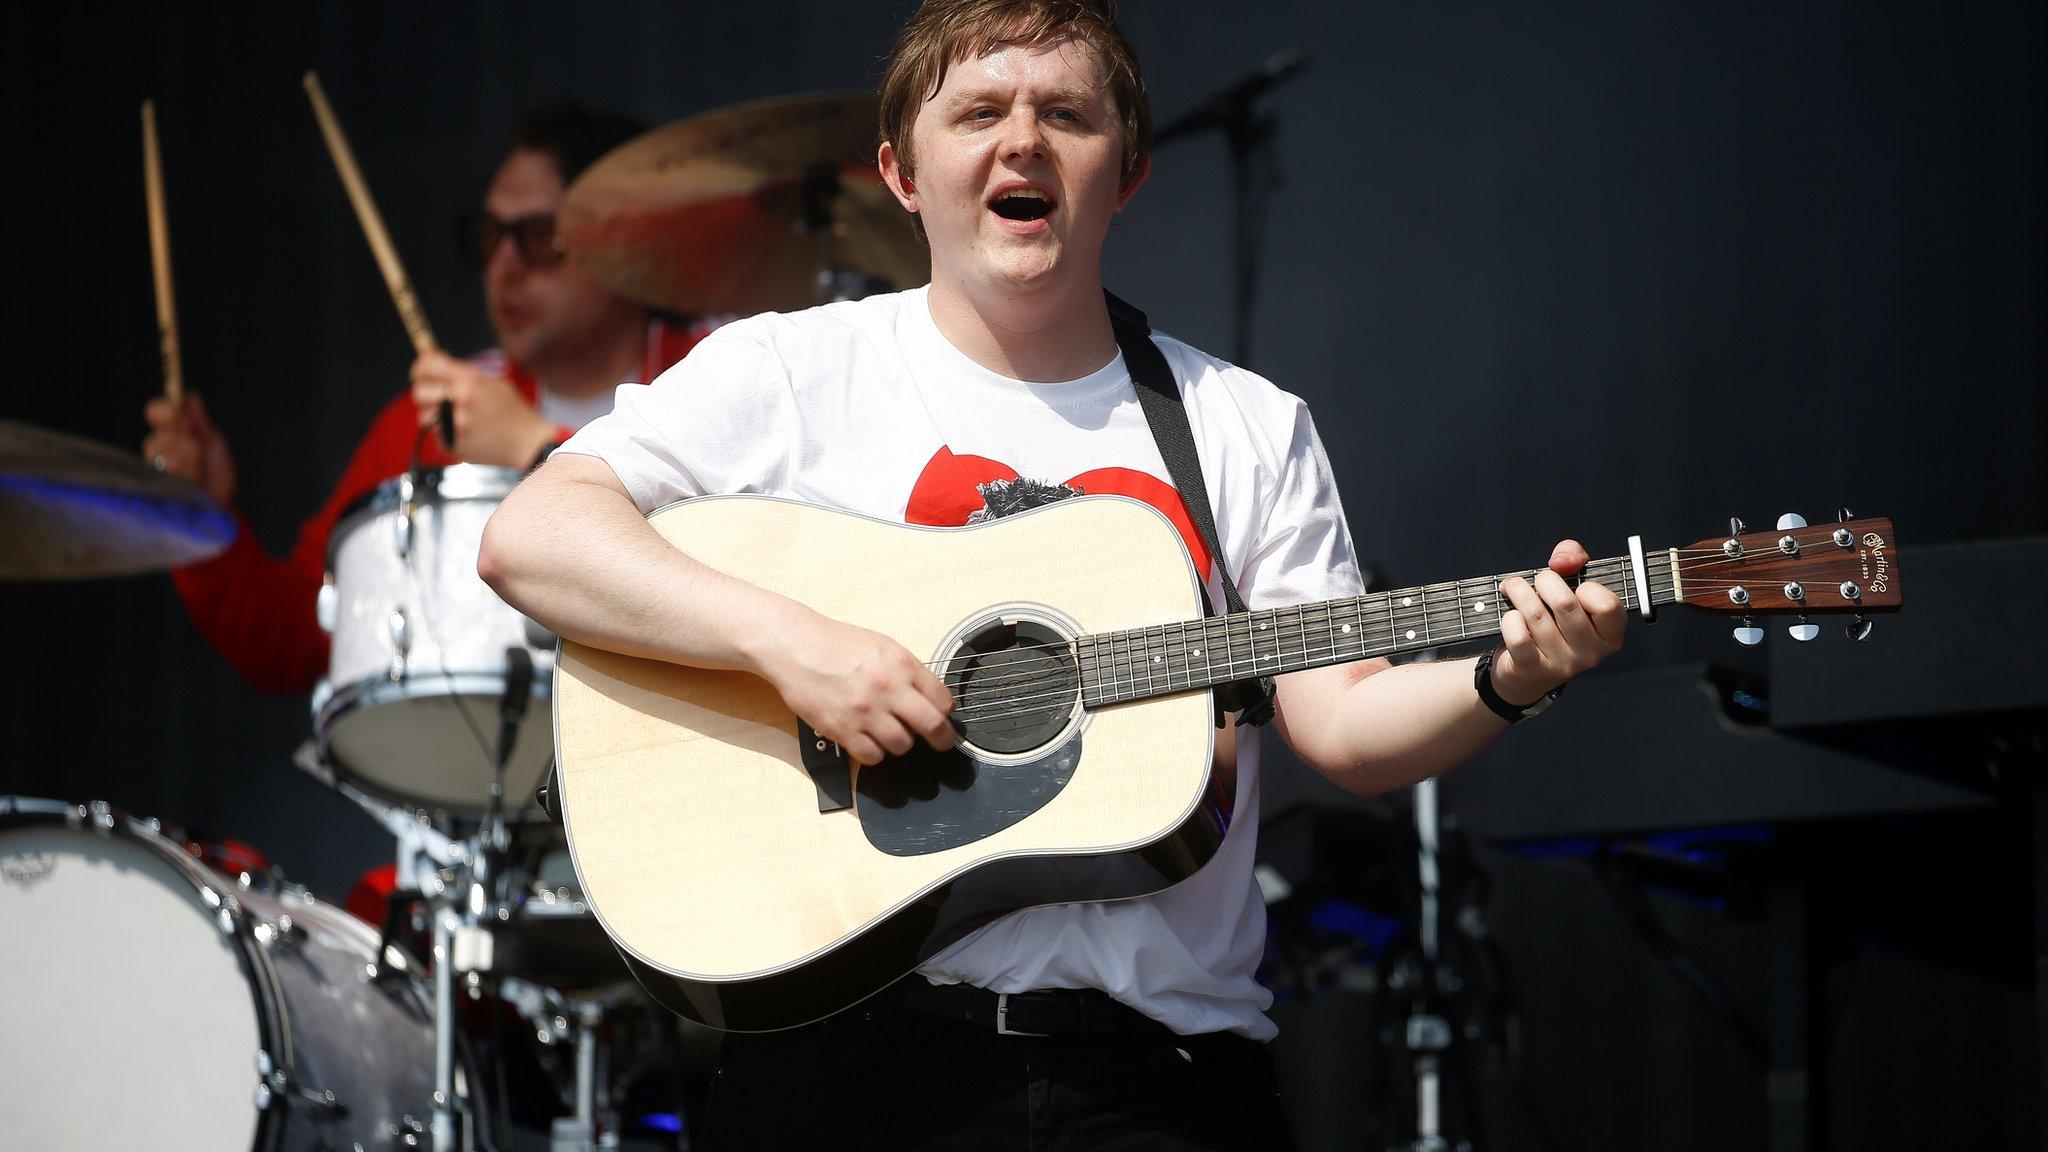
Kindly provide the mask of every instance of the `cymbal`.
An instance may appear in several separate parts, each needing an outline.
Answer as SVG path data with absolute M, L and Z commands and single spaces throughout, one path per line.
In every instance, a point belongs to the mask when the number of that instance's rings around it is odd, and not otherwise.
M 133 454 L 96 441 L 0 419 L 0 538 L 8 543 L 0 552 L 0 579 L 29 580 L 124 575 L 196 562 L 217 554 L 231 543 L 237 531 L 235 518 L 197 486 L 158 472 Z
M 820 271 L 863 274 L 906 289 L 929 278 L 929 256 L 876 169 L 878 102 L 873 94 L 828 94 L 772 99 L 717 110 L 653 130 L 616 148 L 585 171 L 569 189 L 557 214 L 558 233 L 571 260 L 595 279 L 628 299 L 680 313 L 741 313 L 802 308 L 820 302 Z

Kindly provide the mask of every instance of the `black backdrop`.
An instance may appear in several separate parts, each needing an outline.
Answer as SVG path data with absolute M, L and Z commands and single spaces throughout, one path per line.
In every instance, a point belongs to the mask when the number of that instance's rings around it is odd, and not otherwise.
M 2034 4 L 1517 3 L 1364 4 L 1132 0 L 1125 8 L 1162 119 L 1288 45 L 1311 52 L 1313 67 L 1274 98 L 1284 175 L 1267 238 L 1255 366 L 1314 405 L 1362 552 L 1407 583 L 1534 563 L 1565 533 L 1607 554 L 1630 532 L 1678 543 L 1794 507 L 1819 520 L 1840 503 L 1896 517 L 1909 545 L 2043 530 L 2043 55 L 2048 23 Z M 750 97 L 871 85 L 907 4 L 639 3 L 164 5 L 114 16 L 86 5 L 12 5 L 0 19 L 0 211 L 12 274 L 0 280 L 0 416 L 132 444 L 157 377 L 138 157 L 138 101 L 159 101 L 187 375 L 232 439 L 245 511 L 274 551 L 322 498 L 370 415 L 401 386 L 409 353 L 320 143 L 297 80 L 319 69 L 444 344 L 462 350 L 488 342 L 474 276 L 450 252 L 447 220 L 478 197 L 518 106 L 558 91 L 661 122 Z M 249 839 L 318 890 L 337 894 L 388 851 L 371 826 L 287 765 L 307 726 L 305 701 L 254 698 L 198 640 L 163 577 L 0 588 L 15 657 L 1 675 L 0 792 L 95 798 Z M 1511 954 L 1532 971 L 1530 1052 L 1572 1147 L 1732 1147 L 1757 1142 L 1762 1118 L 1754 1075 L 1564 869 L 1501 858 L 1496 913 Z M 1900 962 L 1859 984 L 1839 1127 L 1861 1147 L 2021 1138 L 2031 1052 L 2017 991 Z M 1228 186 L 1221 143 L 1201 138 L 1170 146 L 1110 244 L 1109 281 L 1178 336 L 1229 351 Z M 1701 619 L 1640 631 L 1606 673 L 1718 651 L 1726 632 Z M 1746 995 L 1760 995 L 1760 945 L 1739 930 L 1705 919 L 1680 925 Z M 1268 805 L 1330 791 L 1284 761 L 1271 770 Z M 1933 997 L 1949 999 L 1951 1024 L 1893 1025 Z M 1480 770 L 1513 771 L 1512 741 Z

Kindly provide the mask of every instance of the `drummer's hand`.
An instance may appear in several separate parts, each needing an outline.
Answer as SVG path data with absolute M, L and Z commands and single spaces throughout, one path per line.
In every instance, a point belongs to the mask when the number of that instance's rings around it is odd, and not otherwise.
M 142 443 L 141 454 L 159 470 L 196 485 L 224 505 L 231 504 L 237 482 L 232 459 L 224 437 L 212 423 L 198 394 L 188 392 L 176 403 L 161 395 L 146 403 L 144 416 L 151 430 Z
M 802 623 L 779 632 L 787 640 L 761 656 L 758 666 L 790 707 L 822 736 L 839 744 L 856 762 L 876 765 L 888 754 L 903 755 L 919 740 L 942 751 L 952 747 L 956 737 L 949 720 L 954 701 L 943 682 L 901 645 L 880 634 L 810 613 Z
M 443 399 L 452 402 L 455 428 L 455 456 L 472 463 L 515 468 L 527 468 L 556 435 L 556 430 L 506 379 L 492 375 L 437 350 L 420 355 L 411 367 L 412 397 L 418 409 L 419 427 L 434 425 Z

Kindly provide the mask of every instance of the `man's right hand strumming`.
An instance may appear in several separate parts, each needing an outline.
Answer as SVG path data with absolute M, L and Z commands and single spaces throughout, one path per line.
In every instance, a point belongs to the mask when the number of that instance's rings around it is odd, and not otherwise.
M 805 625 L 782 634 L 780 642 L 759 660 L 761 671 L 796 714 L 862 764 L 878 763 L 887 755 L 905 755 L 920 740 L 941 751 L 952 748 L 956 737 L 949 720 L 954 701 L 942 681 L 900 644 L 880 634 L 803 610 Z
M 186 393 L 179 402 L 160 395 L 146 403 L 144 416 L 151 430 L 142 443 L 142 454 L 156 469 L 195 484 L 225 506 L 231 504 L 236 486 L 235 470 L 225 438 L 212 423 L 201 398 L 195 393 Z

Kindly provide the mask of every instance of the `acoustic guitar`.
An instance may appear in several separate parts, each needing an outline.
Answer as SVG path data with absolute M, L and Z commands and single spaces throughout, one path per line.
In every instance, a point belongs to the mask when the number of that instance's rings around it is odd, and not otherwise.
M 775 498 L 720 495 L 684 501 L 649 517 L 663 536 L 708 566 L 895 639 L 929 662 L 954 694 L 958 747 L 942 755 L 926 746 L 876 765 L 853 764 L 792 714 L 768 682 L 748 674 L 690 668 L 563 642 L 554 685 L 560 806 L 585 898 L 643 985 L 670 1009 L 715 1028 L 758 1032 L 800 1025 L 857 1002 L 982 925 L 1027 906 L 1143 897 L 1191 876 L 1214 854 L 1225 828 L 1208 789 L 1215 731 L 1211 689 L 1230 682 L 1495 637 L 1504 612 L 1497 575 L 1205 619 L 1200 581 L 1176 528 L 1152 506 L 1118 496 L 1082 496 L 965 529 L 908 526 Z M 1814 637 L 1810 614 L 1855 614 L 1854 637 L 1901 604 L 1898 549 L 1887 519 L 1847 519 L 1815 528 L 1788 516 L 1776 532 L 1744 533 L 1653 552 L 1632 537 L 1627 555 L 1590 561 L 1579 578 L 1602 582 L 1641 618 L 1677 604 L 1738 616 L 1796 612 L 1795 639 Z M 1746 618 L 1736 638 L 1759 642 L 1762 629 Z

